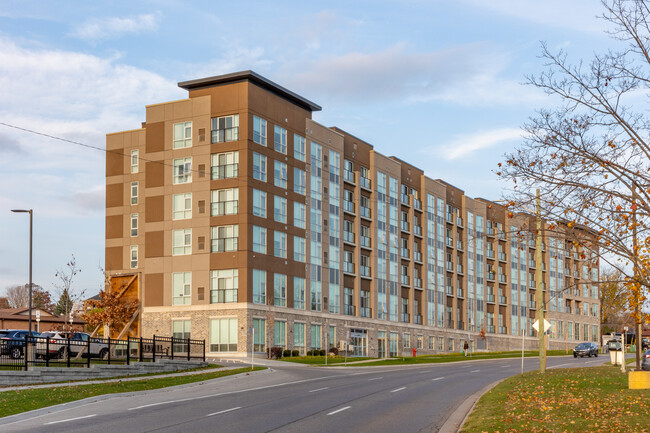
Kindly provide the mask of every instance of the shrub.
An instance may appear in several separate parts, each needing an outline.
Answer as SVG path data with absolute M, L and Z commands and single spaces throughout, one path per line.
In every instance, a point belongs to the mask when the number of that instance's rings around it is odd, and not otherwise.
M 321 356 L 325 356 L 326 354 L 326 353 L 325 349 L 321 349 L 319 352 L 320 357 Z
M 312 356 L 312 350 L 308 350 L 306 353 L 306 356 Z
M 329 353 L 334 354 L 332 355 L 336 356 L 340 353 L 339 352 L 338 348 L 334 347 L 333 347 L 329 349 Z
M 283 357 L 290 357 L 291 355 L 291 351 L 287 349 L 285 349 L 282 354 Z
M 299 356 L 299 350 L 294 350 L 291 352 L 291 356 L 293 357 L 295 357 Z
M 271 347 L 270 350 L 270 357 L 272 358 L 279 359 L 281 358 L 283 354 L 283 350 L 282 347 Z

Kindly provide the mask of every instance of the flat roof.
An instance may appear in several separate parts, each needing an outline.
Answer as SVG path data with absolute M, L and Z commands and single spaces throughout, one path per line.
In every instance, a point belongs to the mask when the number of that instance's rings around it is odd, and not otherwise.
M 311 112 L 316 111 L 321 111 L 322 107 L 299 95 L 250 70 L 246 70 L 227 74 L 179 82 L 178 86 L 188 91 L 198 89 L 206 88 L 228 83 L 247 80 L 258 85 L 263 88 L 272 92 Z

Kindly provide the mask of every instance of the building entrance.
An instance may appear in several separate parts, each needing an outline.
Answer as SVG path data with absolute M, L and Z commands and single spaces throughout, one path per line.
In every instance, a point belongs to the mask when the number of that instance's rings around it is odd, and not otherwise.
M 367 338 L 367 330 L 363 329 L 350 329 L 350 339 L 352 347 L 352 356 L 367 356 L 368 351 L 367 346 L 368 339 Z

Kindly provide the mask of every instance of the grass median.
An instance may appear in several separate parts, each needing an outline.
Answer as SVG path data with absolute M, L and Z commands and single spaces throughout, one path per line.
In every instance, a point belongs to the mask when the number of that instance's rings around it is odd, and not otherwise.
M 151 390 L 192 383 L 243 373 L 251 372 L 251 368 L 247 367 L 206 373 L 199 373 L 191 375 L 183 375 L 161 378 L 144 379 L 133 381 L 110 382 L 71 386 L 62 385 L 54 388 L 40 388 L 0 392 L 0 417 L 2 417 L 50 406 L 105 394 L 131 392 Z M 255 367 L 255 371 L 266 369 L 264 367 Z
M 509 378 L 505 380 L 481 397 L 462 429 L 463 433 L 485 432 L 498 433 L 526 432 L 530 433 L 581 432 L 617 433 L 626 432 L 650 432 L 650 390 L 629 390 L 627 375 L 621 373 L 618 367 L 604 366 L 587 368 L 549 370 L 542 374 L 538 372 L 531 372 Z

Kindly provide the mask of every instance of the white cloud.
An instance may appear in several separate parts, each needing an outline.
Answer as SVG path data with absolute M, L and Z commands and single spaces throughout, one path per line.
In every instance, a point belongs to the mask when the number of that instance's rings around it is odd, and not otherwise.
M 448 160 L 452 160 L 465 157 L 477 151 L 495 147 L 507 142 L 522 138 L 522 130 L 514 128 L 503 128 L 488 131 L 484 131 L 471 134 L 459 135 L 451 142 L 435 148 L 435 152 L 441 155 Z
M 85 22 L 76 28 L 70 35 L 80 39 L 88 40 L 92 40 L 121 37 L 124 34 L 130 33 L 137 34 L 145 32 L 157 31 L 159 24 L 160 14 L 144 14 L 128 17 L 107 17 L 99 19 L 92 19 Z

